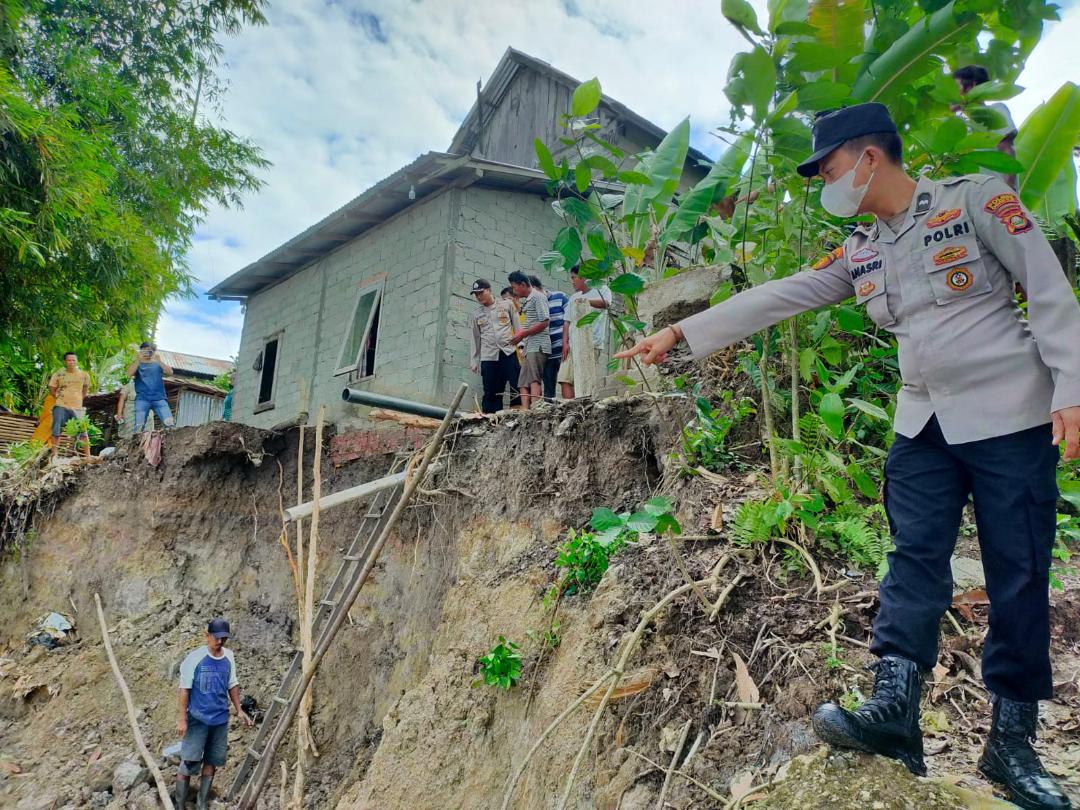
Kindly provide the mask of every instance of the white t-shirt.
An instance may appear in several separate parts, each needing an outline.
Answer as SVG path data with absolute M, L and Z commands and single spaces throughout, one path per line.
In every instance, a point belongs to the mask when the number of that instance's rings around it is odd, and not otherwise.
M 609 288 L 605 285 L 585 292 L 575 292 L 570 296 L 567 309 L 568 313 L 567 320 L 571 327 L 568 332 L 570 339 L 571 346 L 573 346 L 573 336 L 576 330 L 576 323 L 578 319 L 575 308 L 575 301 L 580 300 L 598 301 L 603 300 L 610 306 L 612 298 Z M 599 313 L 599 317 L 591 323 L 594 348 L 603 348 L 606 344 L 606 332 L 608 312 L 606 308 L 595 308 L 590 306 L 588 312 L 594 312 Z

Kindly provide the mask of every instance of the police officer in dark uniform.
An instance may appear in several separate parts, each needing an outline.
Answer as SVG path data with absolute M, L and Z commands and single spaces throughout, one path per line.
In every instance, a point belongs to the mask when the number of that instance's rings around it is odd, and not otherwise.
M 876 324 L 897 336 L 902 387 L 897 396 L 896 437 L 886 463 L 885 505 L 895 544 L 883 582 L 871 649 L 878 656 L 873 697 L 853 713 L 829 702 L 814 712 L 813 725 L 820 738 L 834 745 L 896 757 L 917 775 L 925 772 L 918 714 L 923 677 L 936 663 L 940 621 L 952 598 L 950 561 L 966 500 L 973 499 L 991 611 L 981 670 L 993 703 L 993 723 L 979 767 L 988 778 L 1005 786 L 1012 800 L 1024 808 L 1068 808 L 1072 805 L 1042 766 L 1030 743 L 1036 732 L 1039 700 L 1052 698 L 1049 634 L 1048 576 L 1056 526 L 1058 444 L 1066 444 L 1065 460 L 1080 458 L 1080 307 L 1048 243 L 1012 190 L 999 179 L 984 175 L 915 181 L 903 170 L 901 138 L 885 106 L 871 103 L 853 106 L 818 118 L 813 129 L 814 154 L 798 168 L 802 176 L 823 178 L 822 205 L 836 216 L 876 215 L 810 270 L 755 287 L 648 337 L 617 357 L 643 356 L 645 363 L 655 362 L 681 340 L 700 358 L 800 312 L 855 297 Z M 1026 319 L 1015 305 L 1013 291 L 1019 281 L 1030 300 Z

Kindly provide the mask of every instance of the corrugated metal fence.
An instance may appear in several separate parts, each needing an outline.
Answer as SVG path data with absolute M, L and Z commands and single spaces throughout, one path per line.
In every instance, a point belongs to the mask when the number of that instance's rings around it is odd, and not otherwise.
M 175 418 L 177 427 L 193 426 L 205 424 L 222 419 L 224 408 L 224 398 L 216 396 L 210 396 L 189 390 L 181 390 L 177 402 Z

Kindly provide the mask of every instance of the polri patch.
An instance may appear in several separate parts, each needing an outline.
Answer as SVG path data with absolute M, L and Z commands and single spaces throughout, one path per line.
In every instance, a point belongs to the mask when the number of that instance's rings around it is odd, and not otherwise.
M 971 286 L 973 278 L 970 272 L 964 269 L 959 269 L 949 273 L 946 280 L 949 287 L 956 291 L 963 291 Z
M 990 199 L 983 208 L 1000 221 L 1006 228 L 1010 235 L 1017 235 L 1030 231 L 1033 227 L 1033 223 L 1024 211 L 1017 196 L 1011 193 L 1002 193 Z
M 926 220 L 926 226 L 929 228 L 937 228 L 961 216 L 962 212 L 960 208 L 942 210 Z
M 968 256 L 968 251 L 967 247 L 961 245 L 945 247 L 933 256 L 933 263 L 937 266 L 944 266 L 962 260 Z
M 915 213 L 918 214 L 924 213 L 930 209 L 932 199 L 932 195 L 928 192 L 921 192 L 917 199 Z
M 971 227 L 969 222 L 965 221 L 961 221 L 939 227 L 924 235 L 924 247 L 929 246 L 933 242 L 939 242 L 959 236 L 967 235 L 971 235 Z
M 821 270 L 826 268 L 832 264 L 837 260 L 843 257 L 844 253 L 844 247 L 842 245 L 825 254 L 812 265 L 812 270 Z

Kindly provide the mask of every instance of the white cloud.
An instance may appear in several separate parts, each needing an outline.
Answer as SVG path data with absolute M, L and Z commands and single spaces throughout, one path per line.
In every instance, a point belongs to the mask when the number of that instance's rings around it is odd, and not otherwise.
M 530 0 L 526 2 L 450 0 L 290 0 L 270 6 L 268 26 L 252 28 L 225 42 L 229 90 L 222 102 L 228 128 L 257 142 L 273 165 L 264 173 L 265 187 L 239 210 L 212 209 L 188 257 L 201 289 L 209 288 L 266 253 L 425 151 L 444 150 L 474 100 L 476 79 L 487 79 L 508 45 L 523 50 L 580 79 L 599 76 L 605 92 L 664 128 L 690 114 L 698 147 L 716 155 L 722 144 L 706 132 L 727 122 L 728 106 L 723 90 L 731 56 L 747 44 L 721 16 L 719 2 L 704 0 L 660 6 L 644 0 Z M 237 304 L 171 302 L 159 323 L 159 343 L 182 350 L 183 344 L 220 348 L 210 354 L 229 356 L 237 350 L 241 317 Z M 1070 40 L 1080 31 L 1080 14 L 1074 5 L 1039 45 L 1022 79 L 1029 91 L 1011 102 L 1018 121 L 1063 81 L 1062 66 L 1073 63 Z M 204 320 L 207 312 L 217 312 L 223 326 L 210 325 Z M 763 16 L 765 0 L 753 0 Z

